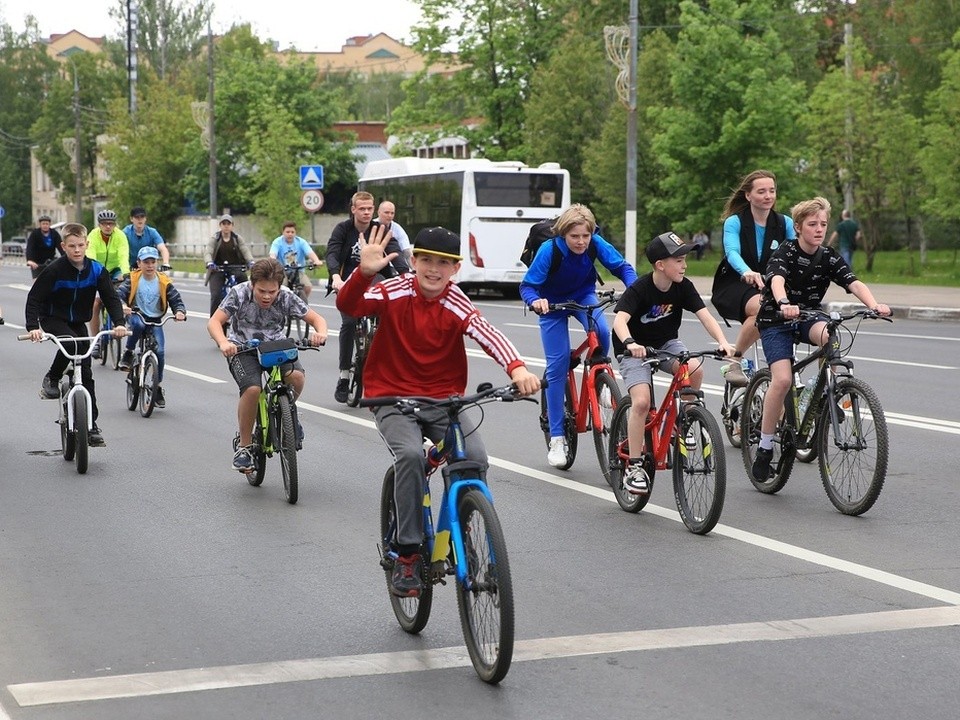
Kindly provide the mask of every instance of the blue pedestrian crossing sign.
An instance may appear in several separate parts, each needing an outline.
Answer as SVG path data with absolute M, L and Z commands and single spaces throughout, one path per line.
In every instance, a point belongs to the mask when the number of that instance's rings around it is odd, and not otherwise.
M 300 165 L 300 188 L 305 190 L 308 189 L 324 189 L 324 174 L 322 165 Z

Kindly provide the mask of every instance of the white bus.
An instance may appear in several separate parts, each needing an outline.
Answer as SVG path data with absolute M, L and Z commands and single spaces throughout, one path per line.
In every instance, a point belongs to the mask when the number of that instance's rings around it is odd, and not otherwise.
M 570 205 L 570 173 L 551 162 L 532 168 L 518 162 L 495 162 L 484 159 L 449 159 L 412 157 L 372 161 L 367 165 L 358 188 L 372 193 L 377 204 L 387 199 L 396 204 L 396 220 L 408 233 L 412 242 L 419 231 L 426 227 L 442 226 L 460 235 L 463 261 L 456 280 L 466 292 L 485 287 L 515 292 L 527 268 L 518 260 L 531 225 L 538 221 L 556 216 Z

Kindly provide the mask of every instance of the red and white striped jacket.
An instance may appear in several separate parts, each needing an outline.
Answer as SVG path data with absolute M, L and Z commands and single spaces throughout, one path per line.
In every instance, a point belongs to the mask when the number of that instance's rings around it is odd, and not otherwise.
M 462 290 L 451 282 L 437 298 L 427 299 L 421 295 L 415 274 L 405 274 L 373 285 L 358 272 L 353 272 L 338 294 L 336 308 L 354 317 L 378 315 L 379 323 L 364 369 L 364 397 L 373 397 L 414 395 L 439 398 L 465 393 L 468 373 L 464 336 L 469 336 L 509 374 L 517 367 L 524 365 L 516 349 L 506 336 L 487 321 Z

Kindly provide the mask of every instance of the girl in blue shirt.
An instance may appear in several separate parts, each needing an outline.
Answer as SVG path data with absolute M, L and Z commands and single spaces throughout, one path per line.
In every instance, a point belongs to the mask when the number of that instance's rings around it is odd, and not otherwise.
M 771 171 L 755 170 L 744 177 L 736 191 L 728 199 L 722 214 L 724 257 L 715 274 L 712 292 L 712 302 L 723 319 L 740 321 L 741 327 L 736 342 L 736 349 L 741 355 L 760 339 L 755 321 L 764 287 L 764 270 L 771 255 L 783 242 L 797 239 L 792 219 L 773 210 L 777 198 L 776 177 Z M 746 379 L 737 362 L 725 369 L 726 381 L 746 385 Z
M 547 462 L 554 467 L 561 467 L 566 463 L 567 448 L 563 437 L 564 395 L 571 348 L 568 330 L 568 318 L 573 315 L 587 331 L 590 323 L 584 311 L 547 311 L 550 304 L 570 301 L 586 305 L 597 304 L 595 258 L 627 286 L 637 280 L 637 274 L 616 248 L 596 233 L 596 222 L 593 214 L 585 205 L 575 204 L 560 215 L 553 227 L 554 237 L 542 244 L 520 284 L 521 297 L 539 316 L 540 332 L 545 354 L 547 387 L 546 391 L 547 409 L 551 437 Z M 610 334 L 602 309 L 593 312 L 603 353 L 609 354 Z M 555 252 L 559 254 L 560 264 L 551 272 Z M 592 243 L 596 252 L 588 251 Z

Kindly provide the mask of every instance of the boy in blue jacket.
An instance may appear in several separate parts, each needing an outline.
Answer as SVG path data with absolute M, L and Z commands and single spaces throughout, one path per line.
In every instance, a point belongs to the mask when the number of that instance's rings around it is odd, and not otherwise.
M 546 362 L 546 404 L 551 436 L 547 459 L 552 467 L 561 467 L 566 464 L 567 450 L 563 436 L 564 394 L 571 349 L 568 331 L 568 318 L 574 316 L 587 331 L 589 322 L 585 311 L 548 311 L 550 303 L 575 302 L 585 305 L 596 304 L 598 300 L 596 293 L 597 274 L 594 265 L 594 258 L 628 286 L 637 280 L 637 274 L 616 248 L 596 233 L 596 222 L 593 214 L 585 205 L 575 204 L 560 215 L 553 227 L 554 237 L 542 244 L 520 284 L 521 297 L 538 315 Z M 601 308 L 593 312 L 603 353 L 609 354 L 610 333 Z M 552 271 L 554 253 L 560 253 L 560 264 Z
M 62 247 L 65 254 L 47 266 L 36 279 L 28 294 L 25 309 L 25 327 L 34 342 L 42 341 L 44 332 L 62 337 L 88 337 L 86 323 L 91 320 L 94 298 L 99 296 L 109 312 L 114 324 L 113 335 L 124 338 L 126 331 L 121 302 L 114 289 L 109 273 L 101 263 L 86 257 L 88 241 L 86 227 L 77 223 L 69 223 L 62 228 Z M 81 360 L 81 380 L 91 397 L 93 426 L 87 440 L 92 448 L 106 445 L 97 422 L 98 410 L 90 356 Z M 58 351 L 48 372 L 42 380 L 41 398 L 56 400 L 59 396 L 59 382 L 70 362 L 68 358 Z M 86 352 L 88 341 L 76 343 L 78 353 Z

